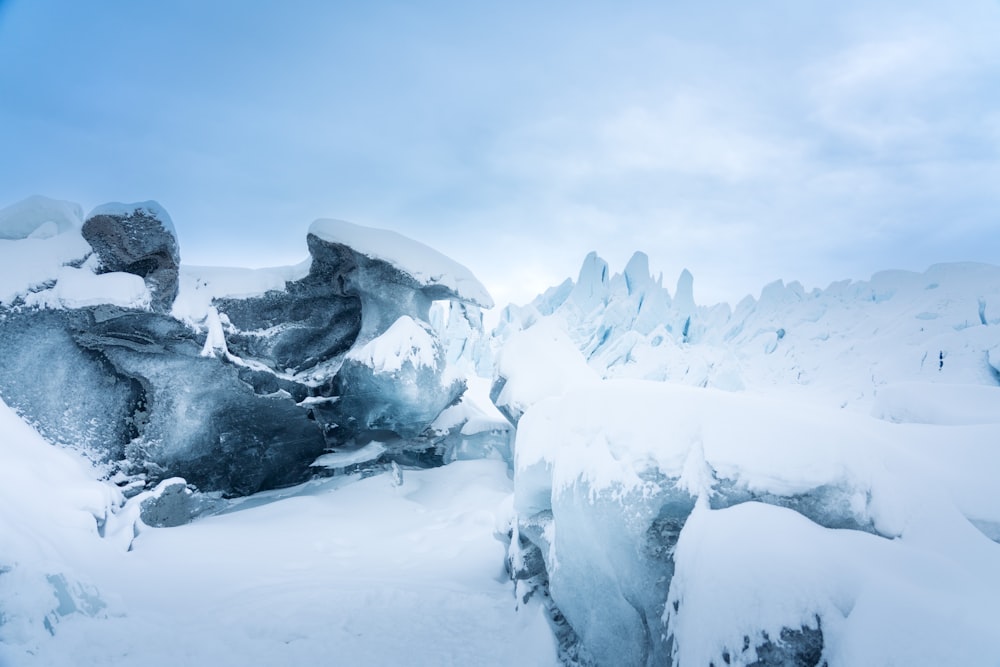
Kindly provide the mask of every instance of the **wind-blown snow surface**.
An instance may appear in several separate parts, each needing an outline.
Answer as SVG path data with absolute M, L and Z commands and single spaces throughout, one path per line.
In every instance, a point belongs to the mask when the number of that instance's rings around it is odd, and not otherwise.
M 176 528 L 153 529 L 138 523 L 139 535 L 132 541 L 135 501 L 113 516 L 109 510 L 120 501 L 85 460 L 68 451 L 52 448 L 0 403 L 0 455 L 5 463 L 0 469 L 0 656 L 1 665 L 145 665 L 149 667 L 188 664 L 272 666 L 314 663 L 354 665 L 555 665 L 553 637 L 538 606 L 517 609 L 503 567 L 503 545 L 494 537 L 496 508 L 512 489 L 501 461 L 466 461 L 427 471 L 406 471 L 399 487 L 386 475 L 363 479 L 339 477 L 250 498 L 225 513 Z M 104 540 L 99 536 L 95 516 L 106 519 Z

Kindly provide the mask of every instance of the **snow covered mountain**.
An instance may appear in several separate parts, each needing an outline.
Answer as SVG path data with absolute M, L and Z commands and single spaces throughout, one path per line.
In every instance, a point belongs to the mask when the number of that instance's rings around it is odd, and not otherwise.
M 78 206 L 36 197 L 0 212 L 0 665 L 348 664 L 623 665 L 991 665 L 993 632 L 1000 622 L 1000 498 L 993 478 L 1000 458 L 1000 266 L 938 265 L 921 274 L 893 271 L 808 292 L 796 283 L 773 283 L 735 306 L 695 304 L 692 275 L 684 270 L 671 294 L 640 252 L 616 275 L 596 253 L 585 258 L 579 277 L 549 290 L 527 306 L 506 306 L 494 333 L 483 331 L 481 311 L 493 302 L 469 269 L 411 239 L 338 221 L 317 220 L 307 237 L 310 259 L 300 266 L 255 270 L 184 267 L 170 218 L 155 202 L 100 207 L 85 218 Z

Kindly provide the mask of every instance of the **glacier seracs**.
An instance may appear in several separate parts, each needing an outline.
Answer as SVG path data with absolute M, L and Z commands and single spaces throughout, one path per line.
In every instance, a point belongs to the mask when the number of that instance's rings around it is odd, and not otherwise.
M 739 664 L 743 665 L 976 664 L 989 654 L 982 623 L 997 623 L 1000 498 L 983 470 L 995 467 L 999 386 L 994 361 L 998 332 L 989 305 L 1000 300 L 1000 269 L 985 264 L 936 265 L 924 273 L 883 272 L 866 281 L 835 283 L 823 291 L 777 280 L 735 307 L 695 305 L 690 274 L 683 272 L 674 297 L 650 276 L 641 255 L 633 258 L 623 274 L 615 274 L 593 253 L 585 259 L 579 278 L 546 292 L 528 306 L 507 308 L 497 328 L 497 386 L 517 386 L 518 376 L 535 390 L 533 347 L 517 348 L 526 335 L 562 342 L 560 355 L 546 354 L 548 377 L 585 364 L 599 381 L 558 384 L 520 411 L 515 445 L 515 518 L 510 519 L 508 569 L 522 598 L 540 592 L 551 596 L 553 623 L 566 664 Z M 974 612 L 960 620 L 944 611 L 967 597 Z M 641 313 L 653 303 L 660 313 L 646 325 Z

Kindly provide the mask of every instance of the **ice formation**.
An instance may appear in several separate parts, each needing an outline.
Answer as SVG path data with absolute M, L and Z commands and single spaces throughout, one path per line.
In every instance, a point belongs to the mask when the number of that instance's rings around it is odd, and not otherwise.
M 514 452 L 515 493 L 509 526 L 508 568 L 522 599 L 546 593 L 564 663 L 608 665 L 735 665 L 976 664 L 991 652 L 984 624 L 999 623 L 1000 498 L 984 469 L 995 469 L 1000 431 L 1000 384 L 994 363 L 1000 321 L 990 308 L 1000 301 L 1000 268 L 983 265 L 938 265 L 924 273 L 884 272 L 865 282 L 845 282 L 807 293 L 798 283 L 775 282 L 733 308 L 695 305 L 691 273 L 683 272 L 673 297 L 649 274 L 646 257 L 637 252 L 622 274 L 613 275 L 597 255 L 586 257 L 578 279 L 552 289 L 526 307 L 509 307 L 500 318 L 495 388 L 531 387 L 538 395 L 522 394 Z M 509 412 L 510 398 L 495 390 L 497 405 Z M 959 619 L 949 611 L 967 604 L 973 611 Z M 594 376 L 583 382 L 581 364 Z
M 13 262 L 2 272 L 6 306 L 0 313 L 0 396 L 50 440 L 78 448 L 148 485 L 178 475 L 201 490 L 241 495 L 303 481 L 316 472 L 311 464 L 328 449 L 358 448 L 375 439 L 387 441 L 389 455 L 401 449 L 440 458 L 445 449 L 431 423 L 462 396 L 466 383 L 447 369 L 444 348 L 428 321 L 433 300 L 448 299 L 473 307 L 491 305 L 489 295 L 467 269 L 425 246 L 394 233 L 330 221 L 317 221 L 306 239 L 312 260 L 301 266 L 267 271 L 181 269 L 176 231 L 167 213 L 155 202 L 98 206 L 82 224 L 51 238 L 0 241 L 6 254 L 48 257 L 27 270 Z M 4 218 L 7 229 L 27 229 L 19 220 L 36 220 L 35 207 Z M 67 395 L 75 396 L 68 409 L 62 409 Z
M 777 280 L 735 306 L 697 304 L 693 274 L 682 271 L 671 294 L 640 252 L 617 274 L 594 252 L 578 274 L 523 306 L 507 306 L 492 336 L 483 330 L 481 309 L 493 303 L 469 270 L 416 241 L 339 221 L 317 220 L 306 237 L 309 259 L 297 266 L 253 270 L 182 266 L 174 225 L 155 202 L 100 206 L 85 219 L 75 205 L 34 197 L 0 212 L 0 642 L 0 664 L 84 664 L 303 664 L 336 656 L 353 664 L 422 663 L 801 667 L 899 664 L 990 665 L 1000 613 L 1000 497 L 995 484 L 1000 436 L 1000 267 L 975 264 L 936 265 L 922 273 L 892 271 L 815 290 Z M 501 583 L 501 562 L 514 585 Z

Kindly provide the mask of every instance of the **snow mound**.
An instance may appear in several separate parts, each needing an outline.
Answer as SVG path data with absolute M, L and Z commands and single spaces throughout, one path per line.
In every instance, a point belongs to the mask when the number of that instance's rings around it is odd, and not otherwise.
M 360 226 L 345 221 L 330 219 L 320 219 L 313 222 L 309 229 L 309 233 L 327 242 L 346 246 L 365 256 L 387 262 L 412 277 L 421 286 L 442 286 L 456 293 L 458 297 L 485 308 L 493 307 L 493 301 L 488 292 L 469 269 L 432 248 L 393 231 Z
M 514 334 L 503 348 L 497 361 L 497 377 L 490 395 L 499 409 L 515 423 L 526 410 L 546 397 L 557 396 L 571 389 L 594 382 L 599 378 L 576 349 L 574 344 L 557 325 L 546 322 Z
M 401 370 L 404 365 L 408 364 L 415 368 L 426 367 L 435 368 L 440 361 L 441 352 L 439 344 L 431 331 L 408 316 L 401 316 L 382 335 L 359 347 L 352 348 L 346 357 L 371 368 L 377 373 L 395 373 Z
M 79 308 L 107 304 L 128 308 L 147 310 L 151 302 L 151 294 L 144 280 L 139 276 L 122 272 L 95 274 L 87 269 L 62 266 L 57 274 L 55 286 L 51 289 L 31 294 L 25 299 L 26 305 L 50 308 Z
M 79 204 L 35 195 L 0 210 L 0 239 L 48 238 L 75 229 L 79 229 L 83 221 L 83 212 Z
M 81 564 L 84 559 L 113 549 L 112 540 L 103 543 L 99 538 L 102 532 L 110 537 L 115 523 L 112 511 L 123 500 L 114 487 L 96 481 L 98 473 L 88 461 L 74 452 L 49 445 L 0 400 L 0 485 L 0 652 L 0 664 L 23 664 L 14 658 L 34 653 L 53 636 L 61 635 L 64 622 L 80 615 L 106 617 L 109 604 L 89 581 Z
M 56 280 L 63 266 L 68 263 L 80 261 L 93 251 L 90 246 L 76 229 L 66 233 L 48 238 L 29 238 L 18 240 L 0 239 L 0 306 L 9 306 L 17 299 L 25 297 L 30 291 L 39 289 Z
M 1000 549 L 966 524 L 939 508 L 923 507 L 910 532 L 898 540 L 887 540 L 860 532 L 825 529 L 787 509 L 751 502 L 720 510 L 697 507 L 686 522 L 675 550 L 676 568 L 664 617 L 674 641 L 674 665 L 733 664 L 827 664 L 831 667 L 858 665 L 986 665 L 994 651 L 992 639 L 996 621 L 1000 616 Z M 775 652 L 794 644 L 794 636 L 806 628 L 822 631 L 819 642 L 800 643 L 799 652 L 824 661 L 781 662 L 773 659 Z

